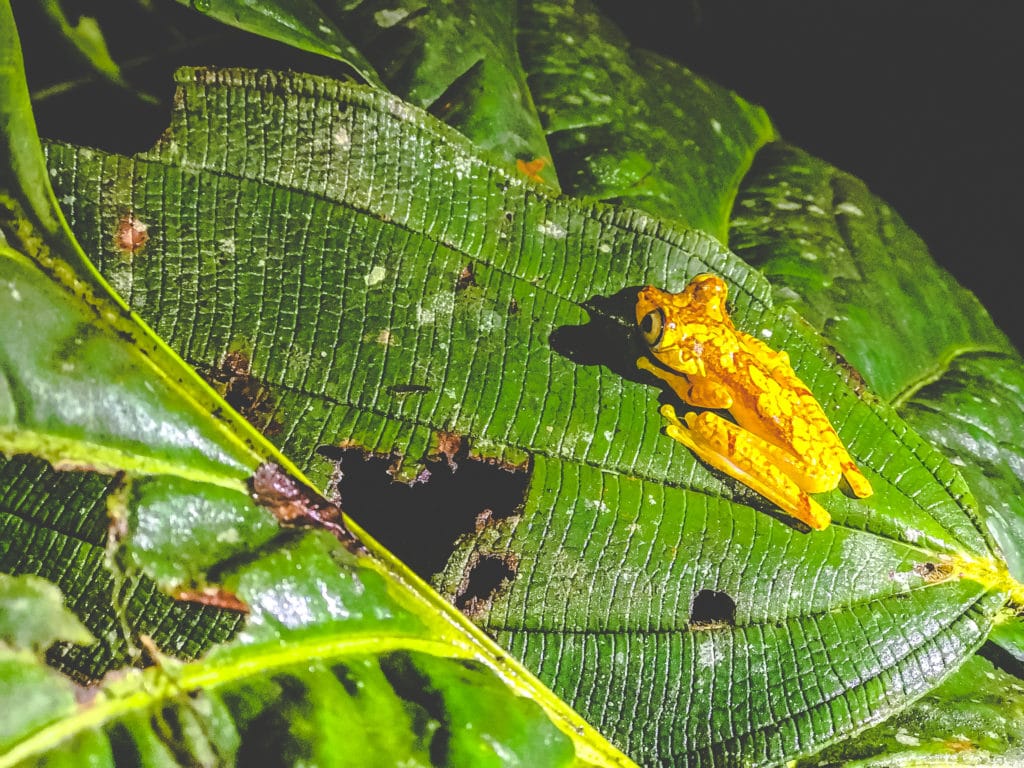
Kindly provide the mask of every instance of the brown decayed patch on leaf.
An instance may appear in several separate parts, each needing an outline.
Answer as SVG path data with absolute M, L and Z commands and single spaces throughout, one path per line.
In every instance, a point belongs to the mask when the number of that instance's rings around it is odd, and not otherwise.
M 453 432 L 439 431 L 436 436 L 437 442 L 435 456 L 442 457 L 446 460 L 448 465 L 453 471 L 457 470 L 458 465 L 455 459 L 463 447 L 463 441 L 461 435 Z
M 251 361 L 249 355 L 239 349 L 226 352 L 218 368 L 206 371 L 204 377 L 224 398 L 227 403 L 264 434 L 271 437 L 280 434 L 282 427 L 281 423 L 272 417 L 276 412 L 276 405 L 269 388 L 251 375 Z
M 127 255 L 134 255 L 144 247 L 149 240 L 148 227 L 145 223 L 135 217 L 130 211 L 119 218 L 115 238 L 115 245 L 118 250 Z
M 953 576 L 954 570 L 954 566 L 950 563 L 946 563 L 924 562 L 913 565 L 913 571 L 927 583 L 938 583 L 947 580 Z
M 218 587 L 210 586 L 200 589 L 181 589 L 172 594 L 173 599 L 180 601 L 195 603 L 245 614 L 249 613 L 249 606 L 235 594 Z
M 842 368 L 848 379 L 849 383 L 854 390 L 857 396 L 860 397 L 868 390 L 868 385 L 858 370 L 849 363 L 841 353 L 832 348 L 837 364 Z
M 252 498 L 259 504 L 271 510 L 281 523 L 289 525 L 317 527 L 330 531 L 352 552 L 365 553 L 365 546 L 347 529 L 340 508 L 309 487 L 289 475 L 277 464 L 268 462 L 261 465 L 250 480 Z

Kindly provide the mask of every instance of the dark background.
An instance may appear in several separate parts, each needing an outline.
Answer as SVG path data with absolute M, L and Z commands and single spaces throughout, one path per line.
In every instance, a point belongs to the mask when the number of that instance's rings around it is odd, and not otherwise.
M 639 45 L 659 51 L 763 106 L 786 139 L 864 180 L 874 192 L 889 202 L 927 242 L 934 256 L 979 297 L 1019 349 L 1024 349 L 1024 322 L 1017 311 L 1020 255 L 1016 221 L 1024 207 L 1022 123 L 1018 117 L 1024 74 L 1024 3 L 1001 0 L 832 0 L 597 0 L 599 6 Z M 170 0 L 153 0 L 148 6 L 128 0 L 64 0 L 69 16 L 80 12 L 99 17 L 115 59 L 122 64 L 132 90 L 89 82 L 62 93 L 49 86 L 83 67 L 59 43 L 60 38 L 38 11 L 37 0 L 15 0 L 30 84 L 37 96 L 36 113 L 42 135 L 127 153 L 147 148 L 168 123 L 172 70 L 181 63 L 274 67 L 338 74 L 333 63 L 226 28 Z M 142 87 L 156 98 L 142 103 L 133 89 Z
M 1022 250 L 1016 223 L 1024 213 L 1024 123 L 1021 118 L 1024 77 L 1024 3 L 1002 1 L 890 0 L 823 2 L 819 0 L 719 0 L 669 3 L 662 0 L 598 1 L 599 5 L 634 41 L 677 60 L 765 108 L 784 138 L 864 180 L 873 191 L 892 205 L 925 240 L 936 259 L 977 295 L 1020 350 L 1024 348 L 1024 323 L 1019 312 Z

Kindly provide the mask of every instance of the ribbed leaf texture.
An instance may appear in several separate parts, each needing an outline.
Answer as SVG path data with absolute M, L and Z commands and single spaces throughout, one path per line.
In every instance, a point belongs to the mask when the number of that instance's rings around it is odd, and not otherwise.
M 335 470 L 320 449 L 350 447 L 402 458 L 399 477 L 416 477 L 419 463 L 458 437 L 470 455 L 519 467 L 529 476 L 524 506 L 516 514 L 486 520 L 461 539 L 435 584 L 458 601 L 480 565 L 499 561 L 509 575 L 472 607 L 475 619 L 642 764 L 769 764 L 811 753 L 905 707 L 937 684 L 981 643 L 1014 586 L 979 520 L 969 491 L 952 466 L 837 362 L 833 352 L 792 310 L 774 307 L 768 282 L 707 235 L 659 223 L 642 214 L 554 197 L 487 164 L 465 139 L 394 97 L 318 78 L 233 71 L 183 71 L 173 125 L 153 150 L 131 159 L 62 145 L 48 148 L 54 182 L 84 246 L 117 289 L 189 363 L 212 373 L 242 369 L 260 397 L 248 415 L 320 482 Z M 632 367 L 638 352 L 629 317 L 637 286 L 650 282 L 675 290 L 701 270 L 725 276 L 737 324 L 788 352 L 875 487 L 874 497 L 856 501 L 837 491 L 820 497 L 836 522 L 823 533 L 800 532 L 745 488 L 720 477 L 659 431 L 658 390 Z M 114 244 L 120 221 L 128 214 L 146 227 L 148 241 L 130 257 Z

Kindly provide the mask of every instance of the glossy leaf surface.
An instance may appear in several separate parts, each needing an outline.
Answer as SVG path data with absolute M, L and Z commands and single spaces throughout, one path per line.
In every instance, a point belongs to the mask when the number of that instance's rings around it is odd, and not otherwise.
M 39 761 L 94 764 L 246 763 L 273 755 L 286 764 L 626 765 L 630 763 L 367 537 L 365 546 L 346 532 L 337 508 L 310 488 L 283 456 L 250 429 L 129 311 L 93 269 L 56 210 L 32 123 L 9 6 L 0 3 L 0 39 L 6 43 L 0 68 L 0 104 L 7 152 L 0 167 L 0 315 L 0 452 L 0 563 L 5 573 L 32 574 L 57 582 L 92 635 L 55 617 L 58 596 L 38 579 L 3 580 L 0 598 L 6 619 L 27 615 L 25 627 L 0 627 L 0 710 L 20 712 L 0 727 L 0 765 Z M 54 648 L 50 660 L 85 681 L 146 655 L 157 666 L 144 673 L 128 669 L 79 701 L 72 684 L 17 645 L 41 649 L 55 640 L 88 642 L 92 645 Z M 140 255 L 149 234 L 129 209 L 108 245 L 128 260 Z M 319 738 L 321 726 L 344 736 L 343 745 Z M 183 665 L 163 654 L 190 658 L 206 652 L 202 660 Z
M 49 149 L 57 187 L 69 198 L 76 231 L 129 300 L 188 361 L 214 374 L 239 362 L 261 395 L 252 415 L 316 477 L 326 479 L 334 469 L 317 451 L 323 445 L 400 455 L 406 477 L 453 432 L 477 455 L 528 467 L 529 483 L 522 513 L 486 522 L 461 539 L 438 584 L 457 601 L 481 562 L 501 560 L 512 575 L 475 604 L 475 617 L 636 758 L 645 763 L 746 761 L 764 765 L 811 752 L 903 707 L 935 685 L 981 643 L 1013 585 L 993 551 L 966 487 L 949 464 L 882 404 L 866 395 L 814 333 L 790 311 L 773 307 L 766 282 L 707 235 L 668 227 L 636 213 L 550 198 L 486 164 L 462 138 L 392 97 L 319 79 L 246 72 L 183 72 L 175 122 L 155 150 L 131 159 L 56 145 Z M 827 531 L 807 535 L 774 516 L 760 498 L 709 470 L 660 432 L 656 388 L 631 367 L 637 353 L 629 316 L 636 287 L 648 281 L 676 289 L 701 270 L 721 273 L 731 285 L 733 313 L 741 327 L 787 350 L 876 488 L 873 498 L 853 501 L 838 491 L 820 497 L 836 521 Z M 105 245 L 126 205 L 149 227 L 147 247 L 128 263 Z

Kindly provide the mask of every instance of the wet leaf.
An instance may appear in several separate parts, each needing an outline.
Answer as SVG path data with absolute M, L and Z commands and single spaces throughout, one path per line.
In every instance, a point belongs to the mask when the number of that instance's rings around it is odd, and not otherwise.
M 72 236 L 54 203 L 32 119 L 10 6 L 0 2 L 0 143 L 0 317 L 0 572 L 22 576 L 0 583 L 0 711 L 15 713 L 0 725 L 0 766 L 30 763 L 249 764 L 271 758 L 303 764 L 352 759 L 353 764 L 631 765 L 570 710 L 358 529 L 350 531 L 337 505 L 320 495 L 293 465 L 214 393 L 113 293 Z M 145 262 L 155 237 L 132 206 L 118 214 L 107 247 L 132 264 Z M 58 639 L 89 645 L 57 645 L 47 657 L 54 666 L 84 682 L 116 670 L 85 694 L 23 646 L 40 650 Z M 56 583 L 91 636 L 57 607 L 61 596 L 43 578 Z
M 187 360 L 217 379 L 242 356 L 246 378 L 261 394 L 255 416 L 314 478 L 326 482 L 337 470 L 329 458 L 352 448 L 391 457 L 396 477 L 421 478 L 422 462 L 458 437 L 467 455 L 526 469 L 529 479 L 522 511 L 470 523 L 436 582 L 453 601 L 465 597 L 479 565 L 490 569 L 492 586 L 474 590 L 473 616 L 637 759 L 645 763 L 744 760 L 760 765 L 811 753 L 911 704 L 973 652 L 1016 587 L 994 550 L 967 488 L 950 464 L 837 362 L 829 346 L 790 310 L 774 306 L 765 280 L 708 236 L 658 222 L 638 213 L 551 197 L 488 165 L 465 139 L 394 97 L 317 78 L 234 71 L 181 73 L 179 108 L 160 145 L 132 159 L 54 144 L 48 155 L 78 233 L 109 278 Z M 630 316 L 637 286 L 649 282 L 676 289 L 701 270 L 722 274 L 731 286 L 733 315 L 741 327 L 788 351 L 877 491 L 869 500 L 851 500 L 839 490 L 820 497 L 836 522 L 821 534 L 800 532 L 748 490 L 713 472 L 660 432 L 657 389 L 632 366 L 638 352 Z M 108 242 L 128 202 L 150 232 L 144 255 L 126 261 Z

